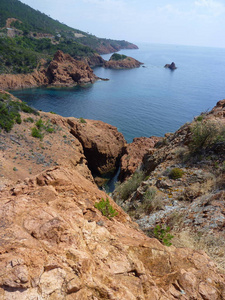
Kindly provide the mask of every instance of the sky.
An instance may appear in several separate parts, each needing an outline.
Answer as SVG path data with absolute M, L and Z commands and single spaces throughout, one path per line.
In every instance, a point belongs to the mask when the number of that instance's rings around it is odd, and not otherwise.
M 122 0 L 20 0 L 24 3 L 72 27 L 92 34 L 98 37 L 125 40 L 135 43 L 147 42 L 152 43 L 201 46 L 214 47 L 221 47 L 225 48 L 225 0 Z

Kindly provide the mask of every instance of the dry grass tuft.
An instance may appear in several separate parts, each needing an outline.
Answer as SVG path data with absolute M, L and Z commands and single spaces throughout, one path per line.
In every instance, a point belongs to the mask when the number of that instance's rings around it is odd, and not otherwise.
M 225 240 L 220 237 L 222 236 L 217 236 L 213 234 L 206 234 L 204 235 L 200 233 L 193 233 L 189 230 L 185 230 L 181 232 L 172 232 L 173 236 L 174 236 L 173 241 L 173 245 L 176 247 L 184 247 L 191 248 L 197 250 L 202 250 L 206 252 L 210 258 L 214 261 L 221 272 L 225 273 Z

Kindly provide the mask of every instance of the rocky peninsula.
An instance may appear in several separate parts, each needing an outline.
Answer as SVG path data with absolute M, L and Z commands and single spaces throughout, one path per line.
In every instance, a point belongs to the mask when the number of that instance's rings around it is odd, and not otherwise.
M 135 140 L 133 152 L 126 144 L 122 136 L 115 127 L 96 121 L 72 118 L 64 118 L 58 115 L 31 110 L 25 105 L 7 92 L 0 91 L 1 107 L 14 107 L 14 114 L 8 119 L 2 124 L 0 148 L 0 180 L 1 254 L 0 296 L 5 300 L 17 298 L 22 300 L 37 298 L 49 300 L 62 299 L 128 299 L 158 300 L 167 299 L 225 299 L 225 275 L 218 270 L 216 265 L 203 251 L 164 245 L 157 239 L 146 236 L 124 211 L 105 192 L 98 189 L 94 182 L 91 169 L 100 172 L 108 172 L 125 152 L 135 157 L 139 145 L 147 145 L 142 154 L 144 166 L 148 171 L 149 176 L 140 187 L 151 186 L 150 181 L 156 178 L 162 183 L 158 176 L 170 162 L 173 166 L 178 156 L 177 148 L 183 140 L 185 146 L 191 135 L 185 128 L 167 137 L 168 143 L 163 139 Z M 95 205 L 103 200 L 108 199 L 110 207 L 116 211 L 115 217 L 105 214 Z M 217 118 L 224 120 L 224 102 L 220 102 L 214 110 L 205 118 Z M 217 203 L 214 207 L 222 210 L 223 203 L 214 198 L 213 202 L 204 203 L 203 208 L 209 208 L 210 203 Z M 136 197 L 138 204 L 143 191 L 139 188 L 132 197 Z M 6 112 L 4 116 L 9 116 Z

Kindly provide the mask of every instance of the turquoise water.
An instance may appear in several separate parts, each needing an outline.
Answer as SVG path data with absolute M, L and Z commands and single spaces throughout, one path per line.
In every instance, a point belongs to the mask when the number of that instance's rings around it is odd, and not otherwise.
M 70 116 L 101 120 L 117 127 L 124 135 L 127 141 L 131 142 L 134 137 L 155 135 L 162 136 L 167 132 L 174 132 L 184 123 L 192 120 L 194 116 L 212 108 L 217 102 L 225 97 L 225 49 L 182 46 L 166 45 L 142 44 L 139 50 L 121 50 L 120 53 L 131 56 L 144 63 L 145 67 L 129 70 L 114 70 L 99 68 L 94 69 L 95 74 L 101 77 L 111 79 L 107 81 L 98 81 L 94 84 L 89 86 L 63 89 L 45 89 L 41 88 L 16 91 L 12 93 L 34 107 L 46 111 L 52 111 L 66 117 Z M 165 63 L 176 62 L 178 69 L 173 71 L 164 68 Z M 104 55 L 105 60 L 112 55 Z

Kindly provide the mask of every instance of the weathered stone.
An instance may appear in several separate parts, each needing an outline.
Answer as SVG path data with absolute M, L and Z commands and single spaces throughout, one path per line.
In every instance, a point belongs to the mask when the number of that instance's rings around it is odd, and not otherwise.
M 56 52 L 53 60 L 50 63 L 46 70 L 44 61 L 40 69 L 33 72 L 29 74 L 4 74 L 0 75 L 0 89 L 14 89 L 29 88 L 34 87 L 51 85 L 56 86 L 73 86 L 78 84 L 93 83 L 99 78 L 94 75 L 93 71 L 88 64 L 82 61 L 78 61 L 72 58 L 69 54 L 65 54 L 60 50 Z
M 119 180 L 122 182 L 132 175 L 137 169 L 137 168 L 141 166 L 144 155 L 151 149 L 154 148 L 155 144 L 162 138 L 155 137 L 151 137 L 149 138 L 145 137 L 142 137 L 138 138 L 134 138 L 132 143 L 126 145 L 126 149 L 124 154 L 121 159 L 121 170 L 119 176 Z
M 84 121 L 87 123 L 82 123 L 69 118 L 68 123 L 71 128 L 70 132 L 79 140 L 83 147 L 85 156 L 88 162 L 88 165 L 92 172 L 96 174 L 103 175 L 109 173 L 113 173 L 119 165 L 119 161 L 124 151 L 125 140 L 122 134 L 118 132 L 117 128 L 108 124 L 104 123 L 100 121 L 88 120 Z

